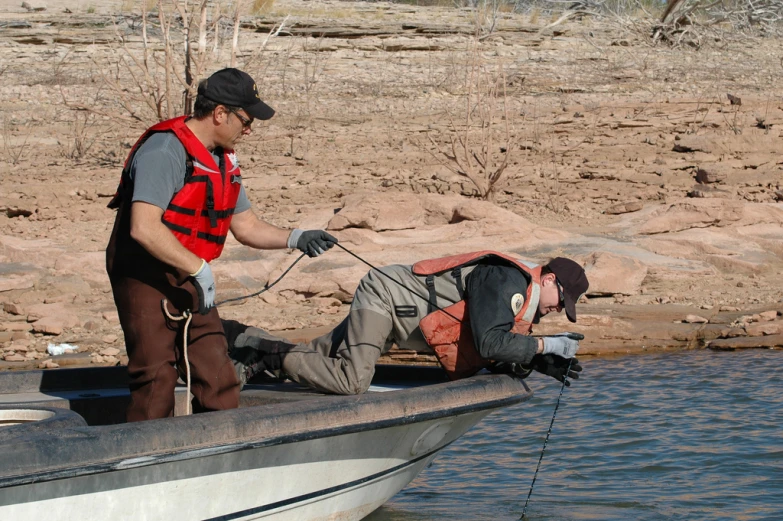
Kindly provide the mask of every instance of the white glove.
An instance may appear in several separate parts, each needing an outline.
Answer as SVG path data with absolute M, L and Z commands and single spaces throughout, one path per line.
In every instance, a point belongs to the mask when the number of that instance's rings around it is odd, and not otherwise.
M 216 289 L 214 277 L 209 264 L 204 259 L 198 271 L 190 275 L 194 280 L 194 284 L 197 290 L 199 299 L 199 307 L 198 312 L 203 315 L 207 314 L 210 308 L 214 307 L 216 293 Z
M 566 333 L 568 332 L 542 338 L 544 346 L 542 354 L 552 354 L 567 359 L 573 358 L 577 353 L 579 346 L 579 341 L 585 337 L 578 333 Z

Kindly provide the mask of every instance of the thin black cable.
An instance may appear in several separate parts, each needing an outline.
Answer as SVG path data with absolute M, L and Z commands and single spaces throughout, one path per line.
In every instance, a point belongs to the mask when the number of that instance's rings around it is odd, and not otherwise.
M 372 264 L 338 243 L 334 243 L 339 247 L 346 252 L 371 268 L 380 273 L 413 295 L 418 297 L 429 304 L 429 298 L 422 295 L 414 291 Z M 306 254 L 303 253 L 285 270 L 281 276 L 272 283 L 265 286 L 263 289 L 251 294 L 223 300 L 215 304 L 216 307 L 229 302 L 233 302 L 247 299 L 259 295 L 272 287 L 280 281 Z M 434 308 L 444 313 L 458 322 L 462 321 L 444 309 L 438 306 L 437 303 L 432 303 Z M 531 335 L 535 337 L 538 335 Z
M 337 246 L 344 250 L 344 251 L 383 275 L 397 284 L 407 291 L 428 303 L 430 303 L 429 298 L 419 294 L 384 272 L 367 261 L 363 259 L 340 244 L 336 243 Z M 435 303 L 432 303 L 437 310 L 441 311 L 456 321 L 460 322 L 462 321 L 444 309 L 440 307 Z
M 565 372 L 564 378 L 549 427 L 538 462 L 530 488 L 523 510 L 520 521 L 525 518 L 526 512 L 532 493 L 543 457 L 553 426 L 558 408 L 559 408 L 561 398 L 567 382 L 570 369 L 573 359 L 569 359 L 569 364 Z
M 229 302 L 233 302 L 243 300 L 257 296 L 270 289 L 282 279 L 305 255 L 303 252 L 273 283 L 267 285 L 261 290 L 252 294 L 226 299 L 215 304 L 216 307 Z M 423 300 L 429 304 L 429 298 L 417 293 L 372 264 L 352 252 L 338 243 L 336 243 L 337 246 L 360 261 L 391 280 L 412 294 Z M 444 309 L 438 306 L 437 303 L 433 303 L 434 308 L 444 313 L 459 323 L 459 319 Z M 530 335 L 534 337 L 538 337 L 538 335 Z
M 284 276 L 288 274 L 293 267 L 305 256 L 305 253 L 302 253 L 275 281 L 270 284 L 265 285 L 263 289 L 251 294 L 243 296 L 226 299 L 215 304 L 215 308 L 216 307 L 229 302 L 233 302 L 247 299 L 259 295 L 264 292 L 268 290 L 280 281 Z
M 270 289 L 282 279 L 306 254 L 303 253 L 284 271 L 282 275 L 272 283 L 267 285 L 262 289 L 257 292 L 247 295 L 232 298 L 221 301 L 215 304 L 216 307 L 229 302 L 234 302 L 254 297 Z M 412 294 L 429 303 L 429 298 L 417 293 L 372 264 L 338 243 L 334 243 L 339 247 L 346 252 L 368 266 L 391 280 Z M 433 302 L 433 307 L 441 311 L 456 321 L 461 322 L 458 318 L 442 308 Z

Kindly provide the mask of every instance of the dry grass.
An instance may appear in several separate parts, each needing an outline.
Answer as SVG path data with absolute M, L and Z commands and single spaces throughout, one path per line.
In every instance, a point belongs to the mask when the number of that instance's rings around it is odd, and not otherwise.
M 3 114 L 3 121 L 2 130 L 3 152 L 6 161 L 12 165 L 17 165 L 27 156 L 30 149 L 29 142 L 32 132 L 32 128 L 29 122 L 22 126 L 15 124 L 12 119 L 8 114 Z
M 252 14 L 257 15 L 266 14 L 272 11 L 274 7 L 275 0 L 253 0 L 250 10 Z
M 69 125 L 69 130 L 67 138 L 64 142 L 58 141 L 61 155 L 66 158 L 74 160 L 79 160 L 86 156 L 97 140 L 97 134 L 92 130 L 96 122 L 96 116 L 93 112 L 74 112 L 73 117 Z

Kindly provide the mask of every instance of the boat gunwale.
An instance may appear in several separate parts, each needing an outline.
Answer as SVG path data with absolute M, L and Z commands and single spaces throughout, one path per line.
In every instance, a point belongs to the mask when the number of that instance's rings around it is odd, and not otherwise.
M 85 445 L 100 436 L 113 442 L 102 448 L 122 455 L 100 459 L 100 454 L 91 457 L 92 463 L 65 462 L 42 471 L 17 473 L 0 477 L 0 488 L 102 473 L 186 460 L 386 428 L 500 408 L 529 400 L 533 394 L 524 382 L 506 375 L 482 375 L 463 380 L 401 390 L 352 396 L 326 396 L 285 404 L 280 403 L 128 424 L 74 427 L 59 432 L 68 432 L 68 443 Z M 218 432 L 205 439 L 183 447 L 167 447 L 159 432 L 162 422 L 166 422 L 164 431 L 179 434 L 187 431 L 182 424 L 188 423 L 191 430 L 209 435 L 211 429 L 228 428 L 231 424 L 218 416 L 233 416 L 233 425 L 248 430 L 253 426 L 255 434 L 235 433 L 222 442 L 214 441 L 221 436 Z M 38 452 L 56 448 L 57 436 L 37 434 L 20 442 L 21 447 L 14 454 L 28 454 L 37 447 Z M 124 446 L 123 441 L 150 438 L 160 440 L 164 446 L 135 451 L 115 451 Z M 383 409 L 387 417 L 378 418 L 368 414 L 374 409 Z M 328 425 L 329 415 L 339 418 L 341 425 Z M 461 405 L 443 406 L 449 395 L 454 395 L 450 401 Z M 297 425 L 296 417 L 300 424 L 319 419 L 315 426 Z M 26 467 L 46 467 L 31 461 Z M 400 413 L 392 414 L 384 409 L 386 404 L 392 412 L 398 408 Z M 345 409 L 353 411 L 352 415 L 338 414 Z M 473 398 L 465 404 L 464 393 Z M 57 408 L 41 407 L 51 411 Z M 125 438 L 122 431 L 130 432 Z M 284 432 L 274 432 L 276 427 Z

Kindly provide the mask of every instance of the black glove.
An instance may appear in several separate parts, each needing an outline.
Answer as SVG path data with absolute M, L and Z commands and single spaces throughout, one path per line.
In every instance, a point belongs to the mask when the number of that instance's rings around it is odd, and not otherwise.
M 570 382 L 565 378 L 567 377 L 574 380 L 580 378 L 578 373 L 582 371 L 582 367 L 576 358 L 566 359 L 556 355 L 546 354 L 548 355 L 535 355 L 531 362 L 531 368 L 541 373 L 552 377 L 561 382 L 564 382 L 566 386 L 570 386 Z M 569 363 L 571 364 L 569 370 Z
M 507 374 L 515 376 L 521 379 L 527 378 L 532 371 L 532 369 L 515 362 L 496 362 L 486 368 L 491 372 L 497 374 Z
M 296 229 L 291 232 L 288 242 L 288 247 L 295 247 L 310 257 L 315 257 L 323 253 L 334 246 L 338 241 L 335 237 L 322 230 L 309 230 L 305 231 Z

